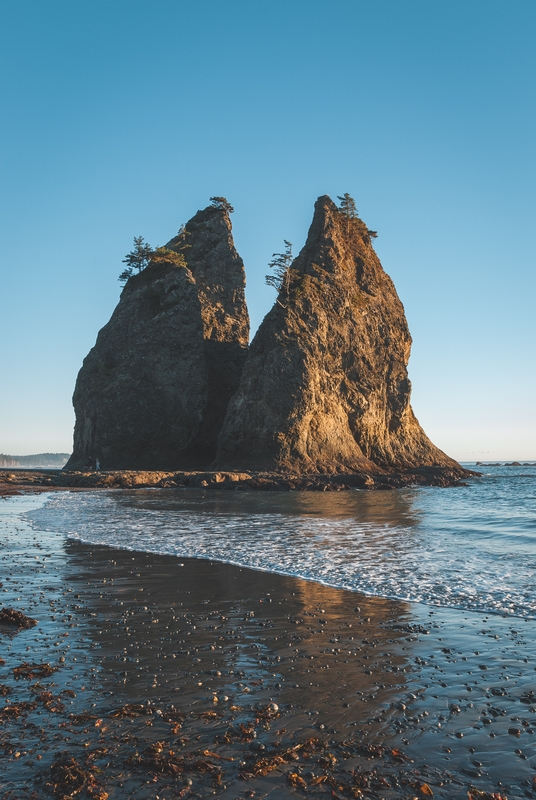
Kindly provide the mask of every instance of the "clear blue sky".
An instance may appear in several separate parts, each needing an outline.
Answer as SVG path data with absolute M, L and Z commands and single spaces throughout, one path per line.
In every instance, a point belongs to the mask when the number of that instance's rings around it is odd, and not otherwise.
M 0 2 L 1 170 L 0 452 L 17 454 L 71 450 L 73 419 L 71 397 L 77 371 L 119 298 L 121 260 L 140 233 L 153 245 L 162 244 L 213 195 L 224 195 L 233 203 L 235 240 L 246 266 L 251 317 L 255 330 L 275 297 L 263 281 L 270 256 L 289 238 L 296 253 L 304 242 L 317 195 L 351 193 L 366 224 L 379 232 L 376 248 L 403 301 L 414 341 L 410 368 L 415 412 L 433 441 L 458 459 L 536 458 L 535 282 L 536 118 L 536 3 L 532 0 L 405 0 L 227 0 L 142 0 L 25 0 L 19 3 Z

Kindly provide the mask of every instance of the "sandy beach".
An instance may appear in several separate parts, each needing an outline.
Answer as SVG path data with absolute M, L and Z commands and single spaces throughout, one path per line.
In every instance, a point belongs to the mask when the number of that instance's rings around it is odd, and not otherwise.
M 223 797 L 286 797 L 305 794 L 346 798 L 440 798 L 533 797 L 535 788 L 536 621 L 437 608 L 365 596 L 306 581 L 209 561 L 186 559 L 86 545 L 57 534 L 34 530 L 20 514 L 42 503 L 43 497 L 23 495 L 0 499 L 1 607 L 17 609 L 38 623 L 29 629 L 0 625 L 0 753 L 0 799 L 57 797 L 131 798 Z

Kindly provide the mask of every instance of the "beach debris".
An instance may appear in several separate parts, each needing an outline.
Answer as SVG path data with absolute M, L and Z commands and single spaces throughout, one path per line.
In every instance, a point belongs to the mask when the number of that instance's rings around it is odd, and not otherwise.
M 275 751 L 257 758 L 249 763 L 247 771 L 241 774 L 243 779 L 265 776 L 270 772 L 286 764 L 299 760 L 300 756 L 300 751 L 304 759 L 309 759 L 314 755 L 323 752 L 327 747 L 327 743 L 320 739 L 312 737 L 303 742 L 288 748 L 281 750 L 279 749 Z M 333 766 L 337 760 L 335 757 L 328 754 L 329 757 L 324 759 L 323 767 Z M 261 748 L 257 747 L 254 750 L 264 752 L 265 746 L 261 744 Z M 322 756 L 317 763 L 321 764 L 322 760 Z M 248 753 L 246 757 L 253 758 Z
M 61 713 L 65 710 L 65 706 L 59 698 L 54 696 L 52 692 L 48 691 L 41 691 L 36 698 L 37 702 L 42 703 L 46 710 L 52 713 Z
M 52 667 L 49 663 L 33 664 L 24 661 L 21 665 L 13 668 L 14 677 L 17 679 L 31 680 L 35 678 L 50 677 L 53 673 L 57 671 L 58 667 Z
M 325 768 L 332 769 L 334 768 L 338 760 L 335 755 L 331 753 L 327 753 L 319 758 L 319 764 Z
M 159 741 L 150 745 L 143 755 L 132 756 L 129 761 L 132 765 L 152 772 L 156 774 L 166 774 L 176 776 L 183 773 L 209 773 L 216 782 L 220 782 L 223 775 L 223 771 L 206 758 L 201 758 L 195 753 L 184 756 L 177 755 L 174 750 L 169 744 L 163 741 Z
M 380 775 L 376 769 L 367 771 L 356 768 L 351 771 L 351 782 L 347 782 L 340 774 L 334 775 L 325 775 L 325 782 L 329 784 L 332 790 L 332 796 L 340 796 L 335 793 L 336 790 L 354 798 L 363 798 L 373 792 L 391 787 L 391 783 L 384 776 Z
M 305 790 L 307 790 L 307 785 L 304 779 L 297 773 L 293 772 L 289 772 L 287 775 L 287 780 L 293 787 Z
M 508 800 L 507 796 L 500 793 L 492 793 L 484 791 L 479 790 L 471 785 L 467 794 L 469 800 Z
M 62 800 L 66 800 L 80 794 L 84 790 L 94 800 L 107 800 L 108 794 L 96 778 L 94 772 L 86 768 L 78 761 L 67 753 L 63 753 L 50 767 L 50 776 L 46 783 L 47 787 L 52 790 L 53 794 Z
M 430 635 L 430 630 L 419 624 L 401 624 L 397 623 L 392 625 L 393 630 L 396 630 L 411 633 L 419 633 L 425 635 Z
M 0 609 L 0 625 L 4 625 L 17 628 L 19 630 L 28 629 L 37 625 L 37 620 L 29 617 L 22 612 L 12 608 L 4 607 Z
M 370 744 L 366 743 L 359 746 L 359 752 L 366 757 L 371 759 L 376 758 L 382 758 L 384 754 L 384 748 L 379 745 Z
M 209 750 L 204 750 L 202 755 L 212 758 L 214 758 L 227 761 L 232 763 L 235 759 L 232 757 L 227 757 L 216 753 Z
M 111 712 L 110 716 L 120 718 L 126 717 L 127 718 L 134 718 L 143 715 L 149 715 L 153 714 L 153 710 L 148 705 L 138 704 L 126 704 Z
M 417 788 L 420 793 L 425 796 L 432 797 L 433 797 L 433 791 L 431 787 L 430 787 L 428 783 L 422 783 L 416 787 L 413 788 Z
M 20 716 L 36 709 L 38 703 L 32 702 L 21 702 L 17 703 L 8 704 L 0 710 L 0 720 L 13 719 L 18 719 Z
M 252 708 L 258 721 L 263 720 L 265 721 L 279 718 L 281 716 L 279 710 L 279 706 L 273 702 L 266 705 L 257 705 Z
M 69 714 L 69 722 L 68 724 L 76 726 L 81 726 L 85 725 L 89 722 L 97 719 L 97 716 L 87 711 L 76 714 Z
M 4 684 L 0 684 L 0 696 L 6 696 L 11 693 L 12 689 L 8 686 Z
M 222 714 L 216 711 L 209 710 L 211 711 L 202 712 L 199 716 L 200 718 L 208 720 L 214 720 L 218 719 L 222 717 Z

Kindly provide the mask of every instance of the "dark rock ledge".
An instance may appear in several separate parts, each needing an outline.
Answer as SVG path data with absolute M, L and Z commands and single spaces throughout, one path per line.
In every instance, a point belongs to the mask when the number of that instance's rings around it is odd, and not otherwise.
M 481 474 L 461 468 L 427 466 L 397 472 L 378 474 L 357 473 L 330 475 L 304 475 L 256 472 L 196 471 L 167 472 L 159 471 L 90 471 L 38 470 L 18 471 L 0 470 L 0 495 L 13 494 L 23 491 L 40 491 L 53 489 L 136 488 L 197 488 L 223 490 L 268 491 L 339 491 L 355 489 L 372 490 L 396 489 L 414 485 L 446 487 L 464 485 L 462 479 Z

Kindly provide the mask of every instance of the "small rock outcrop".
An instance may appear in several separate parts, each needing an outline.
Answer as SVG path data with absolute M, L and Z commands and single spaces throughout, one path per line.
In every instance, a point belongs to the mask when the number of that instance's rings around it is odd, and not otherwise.
M 81 468 L 98 460 L 102 469 L 169 469 L 177 466 L 183 453 L 198 431 L 207 399 L 207 376 L 200 305 L 194 280 L 189 269 L 164 262 L 157 262 L 129 279 L 123 290 L 119 303 L 110 320 L 99 333 L 96 344 L 85 359 L 77 379 L 73 400 L 76 417 L 73 453 L 65 469 Z
M 237 391 L 248 348 L 250 324 L 245 297 L 245 275 L 244 264 L 234 245 L 228 203 L 214 204 L 198 212 L 166 246 L 183 254 L 196 283 L 201 308 L 208 383 L 208 396 L 198 433 L 191 443 L 186 454 L 191 468 L 204 468 L 212 462 L 216 454 L 217 442 L 230 398 Z
M 402 304 L 371 243 L 373 234 L 357 216 L 343 213 L 326 195 L 317 201 L 306 244 L 293 263 L 275 304 L 262 323 L 250 347 L 239 390 L 230 403 L 220 438 L 216 465 L 218 469 L 247 469 L 299 473 L 386 472 L 420 466 L 461 467 L 431 443 L 416 419 L 410 405 L 411 387 L 407 371 L 411 340 Z

